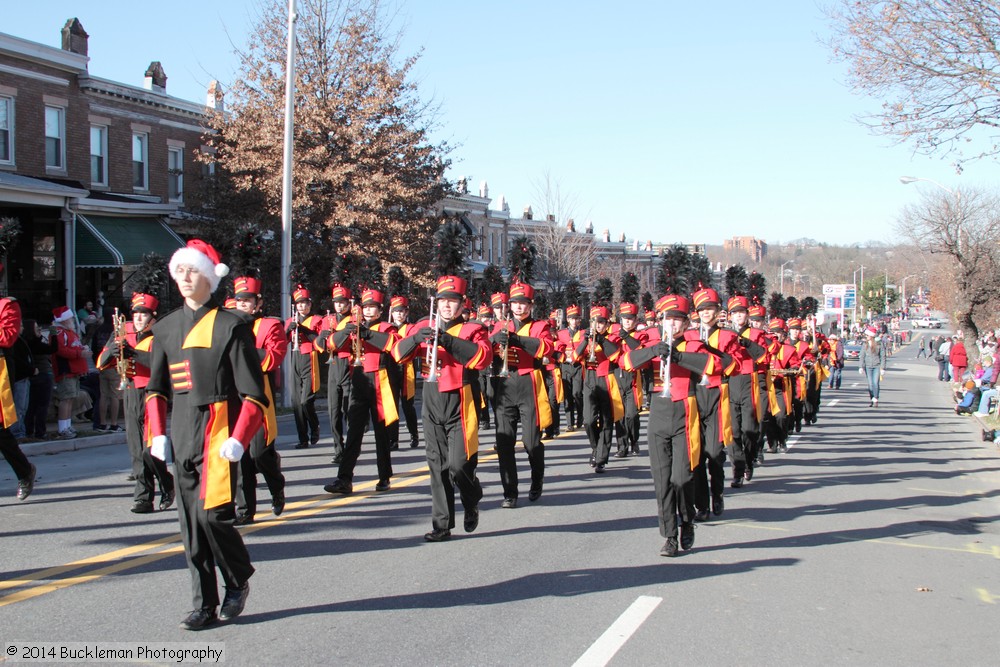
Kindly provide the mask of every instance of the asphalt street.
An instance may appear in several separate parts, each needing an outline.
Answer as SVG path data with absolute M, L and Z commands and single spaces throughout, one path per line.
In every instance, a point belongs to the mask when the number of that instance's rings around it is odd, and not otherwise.
M 289 422 L 280 440 L 289 504 L 281 518 L 270 516 L 268 491 L 261 484 L 258 523 L 243 530 L 256 570 L 246 611 L 235 621 L 195 634 L 177 627 L 190 608 L 190 580 L 181 552 L 175 511 L 133 516 L 127 454 L 122 444 L 33 457 L 40 474 L 32 497 L 18 503 L 9 467 L 0 465 L 0 631 L 4 642 L 183 642 L 224 645 L 231 665 L 664 665 L 799 665 L 809 662 L 878 665 L 996 664 L 1000 641 L 1000 456 L 994 444 L 980 442 L 978 423 L 952 414 L 946 385 L 935 380 L 936 364 L 915 360 L 912 347 L 891 360 L 878 409 L 869 408 L 863 378 L 849 366 L 840 391 L 824 390 L 819 423 L 796 436 L 787 455 L 768 455 L 766 464 L 742 490 L 726 489 L 726 513 L 697 527 L 695 549 L 671 560 L 661 557 L 645 441 L 640 456 L 611 462 L 605 475 L 595 474 L 588 465 L 589 448 L 582 433 L 566 434 L 547 445 L 546 492 L 536 504 L 527 502 L 527 459 L 519 452 L 522 486 L 519 508 L 504 511 L 491 433 L 482 432 L 480 475 L 486 491 L 479 530 L 469 536 L 458 529 L 448 543 L 428 544 L 421 537 L 430 527 L 430 499 L 422 448 L 395 452 L 393 490 L 375 494 L 374 445 L 366 440 L 351 497 L 332 497 L 321 489 L 335 474 L 329 445 L 296 452 Z

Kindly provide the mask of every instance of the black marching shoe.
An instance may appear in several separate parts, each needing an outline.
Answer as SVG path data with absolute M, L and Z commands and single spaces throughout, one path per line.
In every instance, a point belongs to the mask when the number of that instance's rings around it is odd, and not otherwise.
M 324 486 L 324 490 L 328 493 L 350 495 L 353 491 L 353 484 L 337 478 L 331 483 Z
M 154 510 L 152 502 L 146 501 L 135 501 L 130 511 L 136 514 L 149 514 L 154 512 Z
M 528 495 L 528 500 L 532 502 L 536 501 L 541 497 L 542 493 L 542 489 L 541 485 L 537 486 L 538 487 L 532 486 L 530 489 Z
M 434 529 L 434 530 L 425 534 L 424 537 L 425 541 L 430 542 L 443 542 L 449 540 L 451 536 L 450 530 L 442 529 Z
M 743 487 L 744 483 L 745 476 L 745 472 L 734 475 L 734 478 L 731 483 L 731 488 L 739 488 Z
M 591 468 L 596 466 L 596 459 L 594 455 L 592 455 L 589 460 L 589 464 Z
M 275 493 L 272 497 L 272 512 L 274 516 L 280 516 L 284 510 L 286 502 L 285 496 L 283 491 Z
M 678 542 L 676 537 L 668 537 L 660 551 L 660 555 L 666 557 L 675 557 L 678 552 Z
M 747 481 L 751 481 L 753 477 L 754 471 L 753 466 L 748 464 L 746 469 L 744 473 L 744 479 Z
M 601 463 L 595 466 L 595 472 L 601 474 L 605 472 L 605 464 Z
M 397 440 L 396 442 L 394 442 L 390 443 L 389 448 L 390 451 L 397 451 L 399 448 L 399 444 Z
M 699 522 L 703 522 L 708 520 L 710 516 L 709 509 L 700 509 L 695 512 L 694 520 Z
M 724 510 L 724 501 L 723 496 L 720 494 L 712 496 L 712 513 L 717 516 L 721 515 Z
M 159 505 L 159 510 L 164 511 L 168 509 L 173 505 L 175 498 L 173 493 L 165 492 L 161 491 L 161 497 Z
M 616 453 L 615 456 L 617 458 L 627 458 L 628 454 L 626 449 L 624 448 L 619 448 Z
M 503 500 L 500 507 L 503 509 L 511 509 L 516 508 L 517 504 L 517 499 L 508 497 Z
M 18 481 L 16 496 L 21 501 L 25 500 L 32 492 L 37 473 L 36 467 L 33 463 L 29 463 L 30 467 L 30 471 L 28 476 Z
M 419 446 L 419 438 L 415 435 L 410 437 L 411 438 L 409 446 L 411 449 L 416 448 Z M 488 429 L 488 425 L 487 423 L 487 427 Z
M 331 463 L 337 465 L 341 464 L 343 460 L 343 452 L 339 452 L 332 458 Z
M 308 442 L 301 442 L 297 444 L 296 444 L 294 448 L 298 450 L 307 449 L 311 446 Z
M 190 613 L 180 624 L 180 628 L 191 631 L 198 631 L 215 624 L 219 620 L 214 607 L 208 607 L 195 610 Z
M 238 526 L 249 525 L 254 523 L 254 515 L 246 513 L 237 513 L 237 514 L 234 520 L 234 525 Z
M 247 581 L 240 588 L 232 589 L 227 588 L 219 616 L 219 619 L 225 621 L 237 617 L 243 610 L 250 591 L 249 581 Z
M 694 545 L 695 537 L 695 528 L 693 522 L 681 523 L 680 536 L 680 545 L 682 549 L 686 551 L 691 549 Z
M 471 533 L 475 531 L 478 526 L 479 520 L 479 512 L 478 505 L 473 507 L 466 509 L 464 515 L 464 522 L 463 526 L 466 533 Z
M 390 490 L 391 486 L 390 480 L 386 479 L 387 480 L 379 480 L 375 487 L 376 491 L 380 492 Z
M 631 453 L 637 457 L 640 453 L 639 446 L 636 442 L 631 445 Z

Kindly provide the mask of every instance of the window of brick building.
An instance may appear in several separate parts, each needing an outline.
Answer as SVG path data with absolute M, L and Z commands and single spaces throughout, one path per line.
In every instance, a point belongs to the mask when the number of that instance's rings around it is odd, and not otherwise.
M 65 126 L 64 109 L 59 107 L 45 106 L 45 163 L 47 168 L 65 170 Z
M 148 190 L 148 135 L 143 133 L 133 133 L 132 142 L 133 189 Z
M 168 192 L 169 200 L 179 202 L 183 200 L 183 148 L 175 147 L 170 147 L 168 150 Z
M 92 125 L 90 128 L 90 176 L 91 184 L 105 186 L 108 184 L 107 175 L 107 152 L 108 148 L 107 139 L 107 135 L 108 127 L 100 125 Z
M 14 164 L 13 140 L 14 136 L 14 103 L 13 98 L 5 96 L 0 96 L 0 164 Z

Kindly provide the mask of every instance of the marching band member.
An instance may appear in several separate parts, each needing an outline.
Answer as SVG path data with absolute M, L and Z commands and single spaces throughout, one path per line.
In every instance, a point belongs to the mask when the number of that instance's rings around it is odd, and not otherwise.
M 347 326 L 354 324 L 351 309 L 352 294 L 350 289 L 336 282 L 331 289 L 331 296 L 334 312 L 324 317 L 319 343 L 322 349 L 328 353 L 327 394 L 327 408 L 333 439 L 333 463 L 338 464 L 342 462 L 345 440 L 345 425 L 351 390 L 352 361 L 350 347 L 346 344 L 349 338 Z
M 564 386 L 564 395 L 566 399 L 567 413 L 567 431 L 573 431 L 583 428 L 583 371 L 581 366 L 572 359 L 575 335 L 580 331 L 581 319 L 581 308 L 573 303 L 566 308 L 567 328 L 560 330 L 557 335 L 564 351 L 564 358 L 561 370 Z
M 749 323 L 750 306 L 747 297 L 736 295 L 727 302 L 732 327 L 738 337 L 739 344 L 745 348 L 747 354 L 740 362 L 740 372 L 729 379 L 731 399 L 734 445 L 742 450 L 746 465 L 743 477 L 747 481 L 752 479 L 759 448 L 762 400 L 762 379 L 759 373 L 761 364 L 765 364 L 768 352 L 766 336 L 761 329 L 751 327 Z M 737 488 L 742 485 L 742 481 L 735 477 L 735 469 L 732 485 Z
M 434 368 L 423 368 L 422 411 L 432 498 L 432 530 L 423 536 L 427 542 L 440 542 L 448 540 L 455 525 L 455 490 L 457 486 L 464 511 L 464 531 L 471 533 L 477 528 L 479 520 L 479 503 L 484 493 L 476 474 L 478 459 L 478 412 L 472 396 L 470 371 L 481 371 L 488 367 L 493 357 L 486 330 L 477 322 L 465 322 L 460 313 L 460 305 L 466 289 L 466 281 L 456 276 L 441 276 L 437 282 L 435 327 L 425 320 L 408 329 L 408 335 L 398 341 L 391 352 L 399 364 L 410 361 L 421 352 L 434 363 Z M 428 374 L 436 373 L 436 380 L 431 381 Z
M 630 450 L 633 455 L 639 455 L 640 411 L 644 404 L 640 370 L 626 371 L 621 365 L 621 357 L 613 370 L 619 385 L 624 412 L 622 419 L 615 422 L 615 431 L 617 442 L 617 458 L 626 458 Z M 637 331 L 638 309 L 635 304 L 624 302 L 619 305 L 621 324 L 619 335 L 622 354 L 645 345 L 646 341 L 645 331 Z
M 656 311 L 662 319 L 666 335 L 659 341 L 625 353 L 623 367 L 627 370 L 634 370 L 652 362 L 660 371 L 659 383 L 654 384 L 647 433 L 650 467 L 654 483 L 660 534 L 666 540 L 659 554 L 666 557 L 675 557 L 679 549 L 688 550 L 693 547 L 695 535 L 694 522 L 695 516 L 693 471 L 700 466 L 702 459 L 701 427 L 696 391 L 702 377 L 717 377 L 721 371 L 714 355 L 708 353 L 701 341 L 685 335 L 690 307 L 686 297 L 668 294 L 657 301 Z M 680 526 L 680 539 L 678 543 L 678 522 Z
M 479 420 L 480 428 L 490 429 L 490 411 L 493 404 L 493 398 L 491 380 L 492 369 L 490 365 L 487 368 L 478 372 L 481 394 L 483 398 L 481 409 L 479 411 Z M 495 324 L 492 308 L 486 304 L 481 304 L 478 310 L 478 320 L 489 333 Z
M 367 289 L 362 293 L 360 322 L 348 324 L 343 330 L 351 337 L 350 345 L 355 348 L 354 363 L 356 367 L 351 373 L 350 401 L 347 412 L 347 432 L 343 454 L 336 479 L 323 487 L 326 492 L 350 495 L 353 491 L 353 475 L 368 424 L 372 424 L 375 438 L 378 479 L 375 491 L 386 491 L 390 489 L 392 472 L 388 427 L 398 419 L 395 396 L 393 395 L 387 368 L 392 359 L 390 352 L 398 339 L 395 327 L 380 320 L 384 296 L 379 290 Z
M 597 473 L 604 473 L 610 453 L 614 423 L 624 417 L 624 409 L 621 399 L 621 392 L 611 365 L 616 364 L 621 353 L 618 338 L 609 334 L 610 314 L 608 308 L 603 306 L 595 306 L 590 309 L 591 331 L 585 330 L 578 331 L 573 340 L 573 357 L 583 370 L 583 403 L 584 425 L 591 447 L 590 464 Z
M 561 364 L 566 348 L 556 333 L 553 337 L 553 350 L 550 356 L 543 358 L 543 375 L 549 400 L 552 423 L 545 433 L 545 439 L 552 439 L 560 435 L 560 408 L 564 398 L 564 390 L 562 377 Z M 549 316 L 550 331 L 558 333 L 558 311 L 552 311 Z
M 531 481 L 528 497 L 529 501 L 536 501 L 542 495 L 544 479 L 544 446 L 541 441 L 541 434 L 552 422 L 550 406 L 542 374 L 542 359 L 552 354 L 552 337 L 548 321 L 533 321 L 531 314 L 535 289 L 527 283 L 515 282 L 510 286 L 509 305 L 511 317 L 503 322 L 491 337 L 495 353 L 506 353 L 506 359 L 501 359 L 501 368 L 507 367 L 509 375 L 495 377 L 496 407 L 496 446 L 504 495 L 501 508 L 511 509 L 516 507 L 518 495 L 518 480 L 515 456 L 517 424 L 522 424 L 522 441 L 528 456 L 531 473 Z
M 320 437 L 318 416 L 315 407 L 315 399 L 320 386 L 320 370 L 319 355 L 322 350 L 317 345 L 317 339 L 322 326 L 322 317 L 311 314 L 312 300 L 309 290 L 300 285 L 293 290 L 294 314 L 285 324 L 285 330 L 288 338 L 293 370 L 293 385 L 291 389 L 292 405 L 298 438 L 296 449 L 305 449 L 317 443 Z
M 794 414 L 793 409 L 794 379 L 799 373 L 800 360 L 794 347 L 787 342 L 787 330 L 785 320 L 773 317 L 769 324 L 769 330 L 775 339 L 769 352 L 770 360 L 768 396 L 770 409 L 767 438 L 770 452 L 787 452 L 787 438 L 793 427 Z
M 412 360 L 402 364 L 391 364 L 390 369 L 390 378 L 393 384 L 393 393 L 399 400 L 410 438 L 409 448 L 415 448 L 419 446 L 419 439 L 417 417 L 415 410 L 415 369 Z M 410 334 L 414 326 L 409 320 L 409 299 L 404 296 L 393 296 L 390 300 L 390 323 L 395 326 L 399 337 L 404 337 Z M 399 429 L 399 419 L 390 427 L 390 437 L 391 449 L 398 449 Z

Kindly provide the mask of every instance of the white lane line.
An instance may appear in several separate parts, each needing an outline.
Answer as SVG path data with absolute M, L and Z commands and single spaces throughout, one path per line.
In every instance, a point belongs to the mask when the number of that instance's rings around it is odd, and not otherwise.
M 797 443 L 801 436 L 798 435 L 790 437 L 787 441 L 786 444 L 788 448 L 791 448 Z
M 640 596 L 616 620 L 590 647 L 574 664 L 574 667 L 604 667 L 642 624 L 662 601 L 661 597 Z
M 852 388 L 860 386 L 860 384 L 859 382 L 855 382 L 850 385 Z
M 826 404 L 827 407 L 833 407 L 837 405 L 839 403 L 840 399 L 839 398 L 833 400 Z

